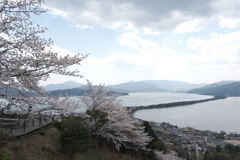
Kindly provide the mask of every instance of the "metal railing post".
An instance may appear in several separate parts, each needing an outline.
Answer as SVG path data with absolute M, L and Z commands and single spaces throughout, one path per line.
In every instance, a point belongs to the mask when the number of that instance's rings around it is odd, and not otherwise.
M 12 135 L 13 126 L 12 122 L 11 124 L 10 131 Z
M 26 128 L 26 121 L 24 119 L 24 125 L 23 123 L 24 130 L 23 130 L 25 134 Z

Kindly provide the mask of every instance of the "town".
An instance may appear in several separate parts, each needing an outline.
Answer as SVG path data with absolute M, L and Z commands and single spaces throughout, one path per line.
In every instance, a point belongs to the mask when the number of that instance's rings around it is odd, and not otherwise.
M 149 123 L 152 127 L 155 132 L 163 142 L 167 145 L 177 146 L 182 148 L 188 152 L 191 157 L 197 157 L 191 159 L 198 159 L 198 157 L 203 157 L 206 151 L 211 152 L 215 152 L 217 147 L 221 150 L 224 150 L 225 146 L 225 145 L 230 144 L 240 147 L 240 135 L 235 132 L 230 133 L 228 134 L 224 131 L 217 132 L 213 132 L 209 130 L 202 131 L 191 127 L 180 128 L 180 127 L 165 122 L 159 123 L 151 121 L 149 121 Z

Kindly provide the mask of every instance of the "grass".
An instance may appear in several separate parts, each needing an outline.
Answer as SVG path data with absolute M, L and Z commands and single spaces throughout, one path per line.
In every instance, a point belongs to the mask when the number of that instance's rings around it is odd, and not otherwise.
M 93 149 L 89 149 L 88 151 L 81 154 L 79 153 L 74 155 L 73 160 L 139 160 L 128 155 L 115 153 L 109 151 L 104 149 L 97 150 Z
M 60 150 L 61 150 L 59 142 L 60 138 L 60 133 L 57 129 L 53 128 L 49 128 L 51 129 L 46 130 L 44 135 L 42 135 L 42 130 L 39 134 L 35 134 L 31 136 L 13 140 L 8 142 L 6 146 L 4 147 L 12 151 L 13 153 L 14 160 L 70 160 L 73 159 L 68 156 L 69 155 L 62 154 Z

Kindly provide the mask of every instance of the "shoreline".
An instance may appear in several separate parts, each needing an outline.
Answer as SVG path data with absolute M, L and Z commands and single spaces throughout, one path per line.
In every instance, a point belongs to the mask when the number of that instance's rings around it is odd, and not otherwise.
M 213 137 L 212 138 L 217 136 L 221 136 L 225 137 L 222 139 L 229 141 L 231 143 L 233 143 L 240 144 L 240 133 L 236 132 L 230 132 L 228 133 L 224 131 L 218 131 L 220 132 L 209 130 L 203 130 L 192 127 L 186 126 L 187 127 L 182 127 L 175 125 L 172 124 L 168 122 L 162 122 L 148 121 L 150 125 L 154 128 L 155 125 L 155 129 L 159 127 L 160 126 L 164 125 L 170 127 L 168 128 L 172 128 L 170 130 L 174 128 L 177 128 L 183 131 L 187 130 L 187 128 L 190 128 L 193 132 L 189 135 L 196 133 L 203 133 L 208 132 L 206 133 L 211 134 L 207 136 Z M 145 121 L 147 120 L 138 119 L 141 121 Z M 189 133 L 186 133 L 183 135 L 188 134 L 189 134 Z M 164 129 L 167 130 L 169 129 Z
M 162 104 L 158 104 L 143 106 L 132 107 L 128 107 L 126 108 L 131 108 L 132 112 L 132 114 L 133 114 L 138 111 L 140 110 L 155 109 L 168 108 L 173 107 L 177 107 L 182 106 L 191 105 L 199 103 L 207 102 L 215 100 L 224 99 L 228 98 L 225 96 L 215 96 L 212 98 L 200 100 L 187 101 L 175 102 L 168 103 Z

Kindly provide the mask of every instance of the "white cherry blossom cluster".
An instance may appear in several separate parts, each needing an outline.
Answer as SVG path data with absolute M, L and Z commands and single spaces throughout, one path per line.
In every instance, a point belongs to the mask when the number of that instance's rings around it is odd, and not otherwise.
M 176 152 L 172 150 L 168 153 L 164 154 L 162 153 L 164 152 L 160 152 L 155 150 L 154 152 L 155 154 L 156 159 L 159 160 L 185 160 L 182 158 L 178 157 Z
M 61 56 L 50 49 L 54 42 L 51 39 L 47 40 L 40 37 L 39 34 L 44 33 L 48 28 L 42 27 L 30 20 L 30 16 L 33 14 L 38 15 L 47 11 L 40 6 L 44 3 L 43 0 L 1 0 L 0 3 L 0 98 L 6 100 L 0 103 L 0 113 L 8 112 L 20 114 L 25 114 L 26 110 L 24 108 L 31 105 L 33 108 L 32 113 L 41 111 L 37 106 L 46 103 L 52 106 L 48 106 L 45 108 L 57 108 L 63 112 L 65 112 L 72 109 L 71 105 L 72 103 L 67 97 L 65 102 L 64 100 L 58 101 L 60 98 L 46 97 L 46 92 L 43 88 L 39 86 L 39 81 L 46 81 L 52 73 L 57 74 L 82 78 L 79 70 L 69 70 L 68 67 L 74 65 L 78 65 L 88 56 L 79 54 L 73 55 Z M 45 96 L 44 98 L 39 98 L 39 96 Z M 71 109 L 66 109 L 66 107 L 71 108 Z
M 94 88 L 88 80 L 88 86 L 91 94 L 86 94 L 80 98 L 82 103 L 88 108 L 86 109 L 91 111 L 98 110 L 107 113 L 107 118 L 108 120 L 101 129 L 100 127 L 96 130 L 92 128 L 101 120 L 97 119 L 94 119 L 90 116 L 86 114 L 85 116 L 86 120 L 86 126 L 90 129 L 92 134 L 99 135 L 111 141 L 115 144 L 116 149 L 118 149 L 122 146 L 126 148 L 145 149 L 145 146 L 151 141 L 151 137 L 149 137 L 147 133 L 144 132 L 144 127 L 142 127 L 141 122 L 132 116 L 131 116 L 130 112 L 127 108 L 123 107 L 119 100 L 117 100 L 118 94 L 109 95 L 110 91 L 103 90 L 105 86 L 100 84 L 98 88 Z

